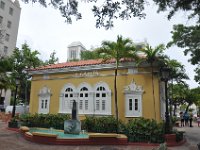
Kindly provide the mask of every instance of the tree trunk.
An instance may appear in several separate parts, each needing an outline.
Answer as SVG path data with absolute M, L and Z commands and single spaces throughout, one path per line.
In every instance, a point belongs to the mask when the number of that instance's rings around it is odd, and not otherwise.
M 173 78 L 172 81 L 171 86 L 172 84 L 171 89 L 171 98 L 169 100 L 170 104 L 169 102 L 170 106 L 170 120 L 172 120 L 172 108 L 173 94 Z M 170 91 L 169 89 L 168 91 Z M 169 96 L 170 98 L 170 95 Z
M 188 104 L 186 108 L 186 114 L 188 112 L 189 106 L 192 104 Z
M 0 98 L 1 100 L 2 92 L 2 88 L 0 91 Z
M 175 103 L 174 106 L 173 116 L 177 115 L 176 114 L 177 105 Z
M 115 104 L 115 113 L 117 121 L 118 121 L 118 107 L 117 94 L 117 67 L 115 70 L 114 84 L 114 90 Z
M 156 121 L 156 115 L 155 102 L 155 98 L 154 85 L 154 81 L 153 68 L 153 64 L 151 62 L 151 66 L 152 80 L 152 92 L 153 96 L 154 110 L 154 118 Z
M 119 133 L 119 122 L 118 109 L 118 105 L 117 92 L 117 76 L 118 66 L 115 70 L 114 86 L 114 93 L 115 97 L 114 95 L 115 99 L 115 112 L 117 124 L 117 131 L 115 132 Z

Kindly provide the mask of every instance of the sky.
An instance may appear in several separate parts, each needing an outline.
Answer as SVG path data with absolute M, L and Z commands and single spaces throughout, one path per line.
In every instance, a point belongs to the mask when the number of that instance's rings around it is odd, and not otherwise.
M 121 35 L 125 38 L 129 38 L 133 40 L 133 42 L 142 42 L 146 41 L 153 47 L 154 47 L 160 44 L 167 44 L 171 39 L 171 32 L 174 24 L 182 23 L 184 24 L 188 24 L 192 23 L 186 19 L 186 13 L 180 12 L 175 15 L 172 20 L 168 21 L 167 18 L 167 12 L 163 13 L 156 13 L 157 7 L 151 4 L 145 10 L 147 15 L 145 19 L 140 20 L 136 18 L 132 18 L 128 20 L 114 20 L 114 26 L 111 30 L 106 30 L 103 28 L 97 29 L 95 26 L 95 19 L 92 14 L 91 9 L 92 4 L 82 2 L 80 6 L 80 11 L 82 14 L 83 19 L 76 21 L 74 18 L 72 24 L 65 23 L 65 19 L 60 15 L 59 11 L 55 9 L 50 7 L 44 8 L 38 4 L 25 4 L 20 1 L 21 8 L 21 14 L 18 34 L 17 45 L 18 48 L 21 48 L 21 45 L 26 42 L 32 50 L 37 50 L 41 53 L 40 58 L 43 60 L 48 60 L 51 53 L 54 51 L 56 52 L 56 56 L 59 58 L 59 62 L 66 62 L 67 58 L 67 46 L 75 41 L 80 41 L 87 49 L 91 49 L 91 47 L 95 47 L 100 46 L 102 41 L 106 40 L 111 41 L 116 41 L 117 35 Z M 191 88 L 197 87 L 198 85 L 193 79 L 195 66 L 193 66 L 188 62 L 189 56 L 184 56 L 182 48 L 181 49 L 174 46 L 164 52 L 172 59 L 175 59 L 185 65 L 186 71 L 191 80 L 187 81 Z

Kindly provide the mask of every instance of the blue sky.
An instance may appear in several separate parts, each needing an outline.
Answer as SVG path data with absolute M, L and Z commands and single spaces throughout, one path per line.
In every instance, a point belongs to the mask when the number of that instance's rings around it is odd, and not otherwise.
M 191 22 L 187 20 L 185 13 L 181 12 L 175 15 L 173 19 L 169 21 L 167 19 L 167 13 L 156 14 L 157 6 L 151 5 L 145 10 L 147 15 L 145 19 L 140 20 L 136 18 L 133 18 L 129 20 L 114 20 L 114 27 L 110 30 L 105 30 L 104 28 L 96 29 L 95 24 L 95 19 L 92 14 L 90 8 L 92 6 L 85 3 L 81 3 L 80 11 L 81 11 L 84 19 L 77 21 L 73 20 L 73 24 L 67 24 L 58 11 L 50 7 L 48 8 L 44 8 L 37 4 L 28 4 L 20 3 L 22 9 L 21 13 L 20 24 L 18 34 L 17 47 L 20 47 L 25 41 L 29 44 L 32 49 L 37 50 L 41 53 L 41 59 L 46 60 L 49 56 L 52 51 L 55 50 L 60 62 L 65 62 L 67 59 L 67 47 L 71 42 L 76 41 L 80 41 L 88 50 L 92 47 L 99 46 L 103 40 L 116 41 L 117 35 L 123 35 L 121 36 L 131 38 L 135 42 L 142 42 L 146 40 L 153 47 L 161 43 L 165 44 L 170 41 L 171 37 L 170 31 L 172 30 L 173 25 L 179 23 L 190 24 Z M 187 61 L 189 57 L 183 55 L 183 50 L 180 49 L 174 46 L 169 49 L 167 49 L 165 53 L 170 56 L 171 59 L 176 59 L 181 62 L 186 66 L 187 73 L 191 80 L 187 82 L 191 88 L 197 87 L 199 85 L 193 80 L 194 76 L 194 67 Z

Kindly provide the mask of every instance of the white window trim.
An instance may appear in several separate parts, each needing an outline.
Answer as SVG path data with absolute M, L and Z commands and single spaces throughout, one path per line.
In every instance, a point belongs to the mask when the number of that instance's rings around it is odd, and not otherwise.
M 83 100 L 83 109 L 81 110 L 79 109 L 79 114 L 93 114 L 94 112 L 94 106 L 93 89 L 90 85 L 91 84 L 89 84 L 85 82 L 82 83 L 78 86 L 77 91 L 79 94 L 77 102 L 78 100 L 78 108 L 79 108 L 80 102 L 80 100 Z M 88 97 L 86 99 L 85 96 L 82 98 L 80 97 L 80 93 L 88 93 Z M 88 92 L 83 92 L 79 91 L 84 87 L 86 87 L 88 90 Z M 85 109 L 85 100 L 88 100 L 88 110 Z
M 99 82 L 96 84 L 94 90 L 95 88 L 94 97 L 94 103 L 95 103 L 94 105 L 95 109 L 93 110 L 95 110 L 94 114 L 97 115 L 112 115 L 111 108 L 111 91 L 107 83 L 100 81 L 102 82 Z M 105 104 L 106 110 L 102 111 L 102 99 L 100 99 L 100 110 L 96 110 L 96 100 L 99 98 L 96 98 L 97 88 L 101 86 L 105 88 L 106 97 L 105 100 L 107 101 L 105 101 L 106 103 Z M 100 93 L 102 93 L 101 91 Z
M 67 88 L 71 88 L 73 89 L 73 93 L 71 94 L 73 94 L 73 98 L 71 100 L 75 100 L 77 103 L 77 100 L 78 94 L 76 89 L 74 85 L 70 83 L 66 84 L 65 84 L 60 93 L 62 94 L 60 94 L 59 103 L 59 113 L 66 113 L 70 114 L 71 113 L 71 109 L 69 108 L 70 103 L 70 98 L 68 101 L 67 99 L 68 106 L 66 109 L 65 107 L 65 100 L 66 102 L 65 97 L 65 91 Z
M 131 81 L 131 83 L 127 86 L 126 86 L 124 90 L 125 98 L 125 117 L 141 117 L 142 115 L 142 95 L 144 91 L 142 88 L 142 86 L 136 85 L 137 84 L 133 81 Z M 132 109 L 133 110 L 129 111 L 129 99 L 135 100 L 133 99 L 138 99 L 138 111 L 136 112 L 134 112 L 134 101 L 132 101 Z
M 51 94 L 50 89 L 48 87 L 44 86 L 40 91 L 38 95 L 39 97 L 39 104 L 38 113 L 47 114 L 49 113 L 50 104 L 50 100 Z M 42 104 L 42 101 L 44 101 L 43 105 L 45 106 L 45 100 L 47 100 L 47 108 L 41 108 Z
M 97 115 L 112 115 L 111 110 L 111 91 L 107 83 L 103 82 L 99 82 L 93 87 L 89 84 L 85 82 L 83 82 L 76 88 L 73 84 L 69 83 L 65 85 L 64 86 L 61 91 L 60 93 L 59 104 L 59 113 L 71 113 L 71 109 L 67 108 L 69 109 L 63 108 L 65 107 L 64 103 L 65 99 L 65 90 L 68 88 L 72 88 L 73 90 L 74 95 L 73 100 L 76 100 L 76 102 L 80 103 L 80 96 L 79 98 L 81 88 L 86 87 L 88 90 L 88 110 L 82 110 L 78 109 L 78 114 L 83 115 L 92 115 L 90 114 Z M 106 110 L 102 111 L 99 111 L 95 110 L 95 105 L 96 97 L 95 99 L 96 89 L 100 86 L 101 86 L 105 88 L 106 98 L 105 100 Z M 85 102 L 83 102 L 83 109 L 85 106 Z M 95 89 L 95 91 L 92 90 Z M 99 104 L 102 105 L 102 103 Z M 84 98 L 83 100 L 85 100 Z M 78 107 L 79 109 L 79 106 Z

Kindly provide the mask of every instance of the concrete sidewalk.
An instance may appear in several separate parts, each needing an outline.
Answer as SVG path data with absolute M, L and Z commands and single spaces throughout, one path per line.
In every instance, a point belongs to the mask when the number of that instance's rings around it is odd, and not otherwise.
M 169 148 L 169 150 L 198 150 L 197 144 L 200 143 L 200 127 L 198 127 L 197 123 L 193 122 L 193 127 L 175 127 L 175 129 L 177 129 L 179 131 L 184 131 L 185 133 L 184 135 L 187 141 L 186 142 L 186 143 L 180 146 L 172 147 Z

